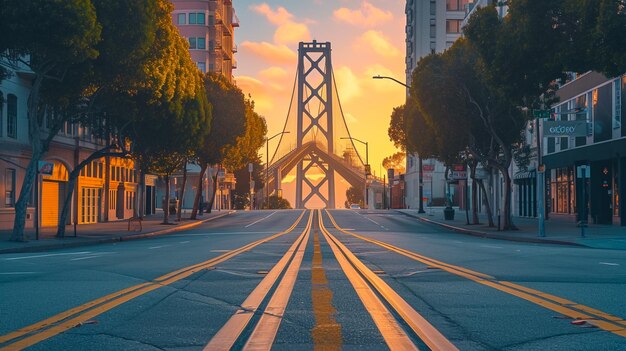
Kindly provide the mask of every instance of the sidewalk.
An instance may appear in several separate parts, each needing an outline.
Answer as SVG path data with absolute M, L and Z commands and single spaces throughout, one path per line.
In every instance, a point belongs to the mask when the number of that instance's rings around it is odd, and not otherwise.
M 56 229 L 51 227 L 40 228 L 39 240 L 35 240 L 35 230 L 29 227 L 26 231 L 29 242 L 19 242 L 9 241 L 12 230 L 0 230 L 0 254 L 5 253 L 31 252 L 91 245 L 103 243 L 110 243 L 144 238 L 167 234 L 194 227 L 206 222 L 228 215 L 235 211 L 212 211 L 211 214 L 204 214 L 196 220 L 184 219 L 189 216 L 183 212 L 183 218 L 180 222 L 176 222 L 176 215 L 170 216 L 170 225 L 162 225 L 163 214 L 158 212 L 154 215 L 144 217 L 142 222 L 140 232 L 138 222 L 133 221 L 129 228 L 129 220 L 122 220 L 103 223 L 77 225 L 75 237 L 74 234 L 74 227 L 69 224 L 66 228 L 66 237 L 61 239 L 55 237 Z
M 554 216 L 545 221 L 545 237 L 538 237 L 537 219 L 533 218 L 513 217 L 513 222 L 519 230 L 515 231 L 499 231 L 495 228 L 487 227 L 486 215 L 479 215 L 481 225 L 467 225 L 466 212 L 455 207 L 455 220 L 444 220 L 443 207 L 436 207 L 431 209 L 426 208 L 426 213 L 418 214 L 416 209 L 408 209 L 396 210 L 406 215 L 417 218 L 421 221 L 444 227 L 456 232 L 480 237 L 503 240 L 549 244 L 567 245 L 606 249 L 626 250 L 626 228 L 615 225 L 596 225 L 590 224 L 585 229 L 585 238 L 581 237 L 581 228 L 577 226 L 573 219 Z M 497 227 L 497 217 L 493 219 Z M 469 215 L 471 223 L 472 215 L 471 211 Z

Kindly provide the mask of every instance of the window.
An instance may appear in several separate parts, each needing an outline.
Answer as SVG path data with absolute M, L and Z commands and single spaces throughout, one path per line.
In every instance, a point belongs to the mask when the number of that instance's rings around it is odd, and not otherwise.
M 206 48 L 206 39 L 201 37 L 198 37 L 197 40 L 197 49 L 201 50 L 205 50 Z
M 209 43 L 209 51 L 214 51 L 215 47 L 215 44 L 213 40 L 210 40 Z
M 194 37 L 190 37 L 189 39 L 189 43 L 190 49 L 196 49 L 196 38 Z
M 206 73 L 206 63 L 202 62 L 197 62 L 197 66 L 200 71 L 204 73 Z
M 431 16 L 435 16 L 436 14 L 436 1 L 431 1 L 430 4 L 430 14 Z
M 15 204 L 15 177 L 16 171 L 15 169 L 7 168 L 5 171 L 5 207 L 13 207 Z
M 446 33 L 460 33 L 461 20 L 446 20 Z
M 17 138 L 17 98 L 14 94 L 9 94 L 7 98 L 7 136 L 13 138 Z
M 184 13 L 179 13 L 178 15 L 178 19 L 177 23 L 180 25 L 185 25 L 186 23 L 186 14 Z
M 447 0 L 446 3 L 446 9 L 449 11 L 464 11 L 466 6 L 469 2 L 469 0 Z
M 615 108 L 614 117 L 613 128 L 619 128 L 621 124 L 621 109 L 622 105 L 621 94 L 622 96 L 621 89 L 621 79 L 618 79 L 614 81 L 614 90 Z
M 208 21 L 209 23 L 209 25 L 214 25 L 215 23 L 215 19 L 213 15 L 209 15 Z
M 205 14 L 203 13 L 197 13 L 196 16 L 197 24 L 202 25 L 206 24 L 205 23 Z
M 430 25 L 430 38 L 435 38 L 436 36 L 436 25 L 434 20 L 431 20 Z
M 117 195 L 117 191 L 115 190 L 109 190 L 109 209 L 111 210 L 115 210 L 116 208 Z
M 189 13 L 189 22 L 190 26 L 192 24 L 196 24 L 197 22 L 196 23 L 197 14 L 195 13 Z

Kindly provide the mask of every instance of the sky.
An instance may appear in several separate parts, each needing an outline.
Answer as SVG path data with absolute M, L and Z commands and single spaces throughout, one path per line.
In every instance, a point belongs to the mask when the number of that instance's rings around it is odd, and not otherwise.
M 236 57 L 238 67 L 233 73 L 238 86 L 255 101 L 255 110 L 267 119 L 269 137 L 281 131 L 287 115 L 297 64 L 297 49 L 299 41 L 310 41 L 331 42 L 333 67 L 339 95 L 348 127 L 353 137 L 369 142 L 369 159 L 373 172 L 380 176 L 382 159 L 398 151 L 389 139 L 387 132 L 392 109 L 404 103 L 406 88 L 390 80 L 373 80 L 372 76 L 380 74 L 404 80 L 405 27 L 404 0 L 269 0 L 265 1 L 235 0 L 233 4 L 241 25 L 235 32 L 235 41 L 238 46 Z M 364 145 L 357 144 L 360 154 L 365 155 Z M 276 138 L 270 146 L 270 150 L 275 147 Z

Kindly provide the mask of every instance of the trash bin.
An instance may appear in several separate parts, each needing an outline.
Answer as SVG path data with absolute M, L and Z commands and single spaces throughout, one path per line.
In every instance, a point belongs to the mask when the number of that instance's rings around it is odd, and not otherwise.
M 443 210 L 444 214 L 444 220 L 454 220 L 455 210 L 451 207 L 447 207 Z

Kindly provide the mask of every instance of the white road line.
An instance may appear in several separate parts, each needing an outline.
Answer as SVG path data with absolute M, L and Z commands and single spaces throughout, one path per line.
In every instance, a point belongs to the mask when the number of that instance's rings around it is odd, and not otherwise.
M 374 223 L 379 226 L 382 226 L 377 222 L 368 217 L 364 216 L 366 219 Z
M 79 252 L 67 253 L 49 254 L 43 255 L 25 256 L 9 258 L 3 259 L 7 261 L 16 260 L 28 259 L 35 258 L 51 257 L 55 256 L 74 255 L 79 255 L 88 254 L 92 253 L 87 251 L 85 252 Z
M 76 258 L 69 260 L 71 261 L 75 261 L 88 259 L 101 257 L 100 255 L 96 255 L 94 256 L 89 256 Z
M 30 272 L 26 271 L 28 272 L 6 272 L 0 273 L 0 275 L 13 275 L 30 274 L 37 274 L 41 272 Z
M 620 265 L 616 263 L 604 262 L 599 262 L 599 264 L 611 266 L 618 266 Z
M 482 247 L 489 248 L 502 249 L 503 247 L 496 246 L 492 245 L 479 245 Z
M 191 242 L 189 241 L 183 241 L 178 243 L 182 244 L 185 244 Z
M 276 211 L 275 211 L 269 215 L 254 222 L 244 227 L 247 228 L 266 219 L 270 217 L 276 213 L 278 212 Z
M 150 247 L 147 249 L 157 249 L 169 246 L 171 245 L 160 245 L 162 246 L 156 246 Z

